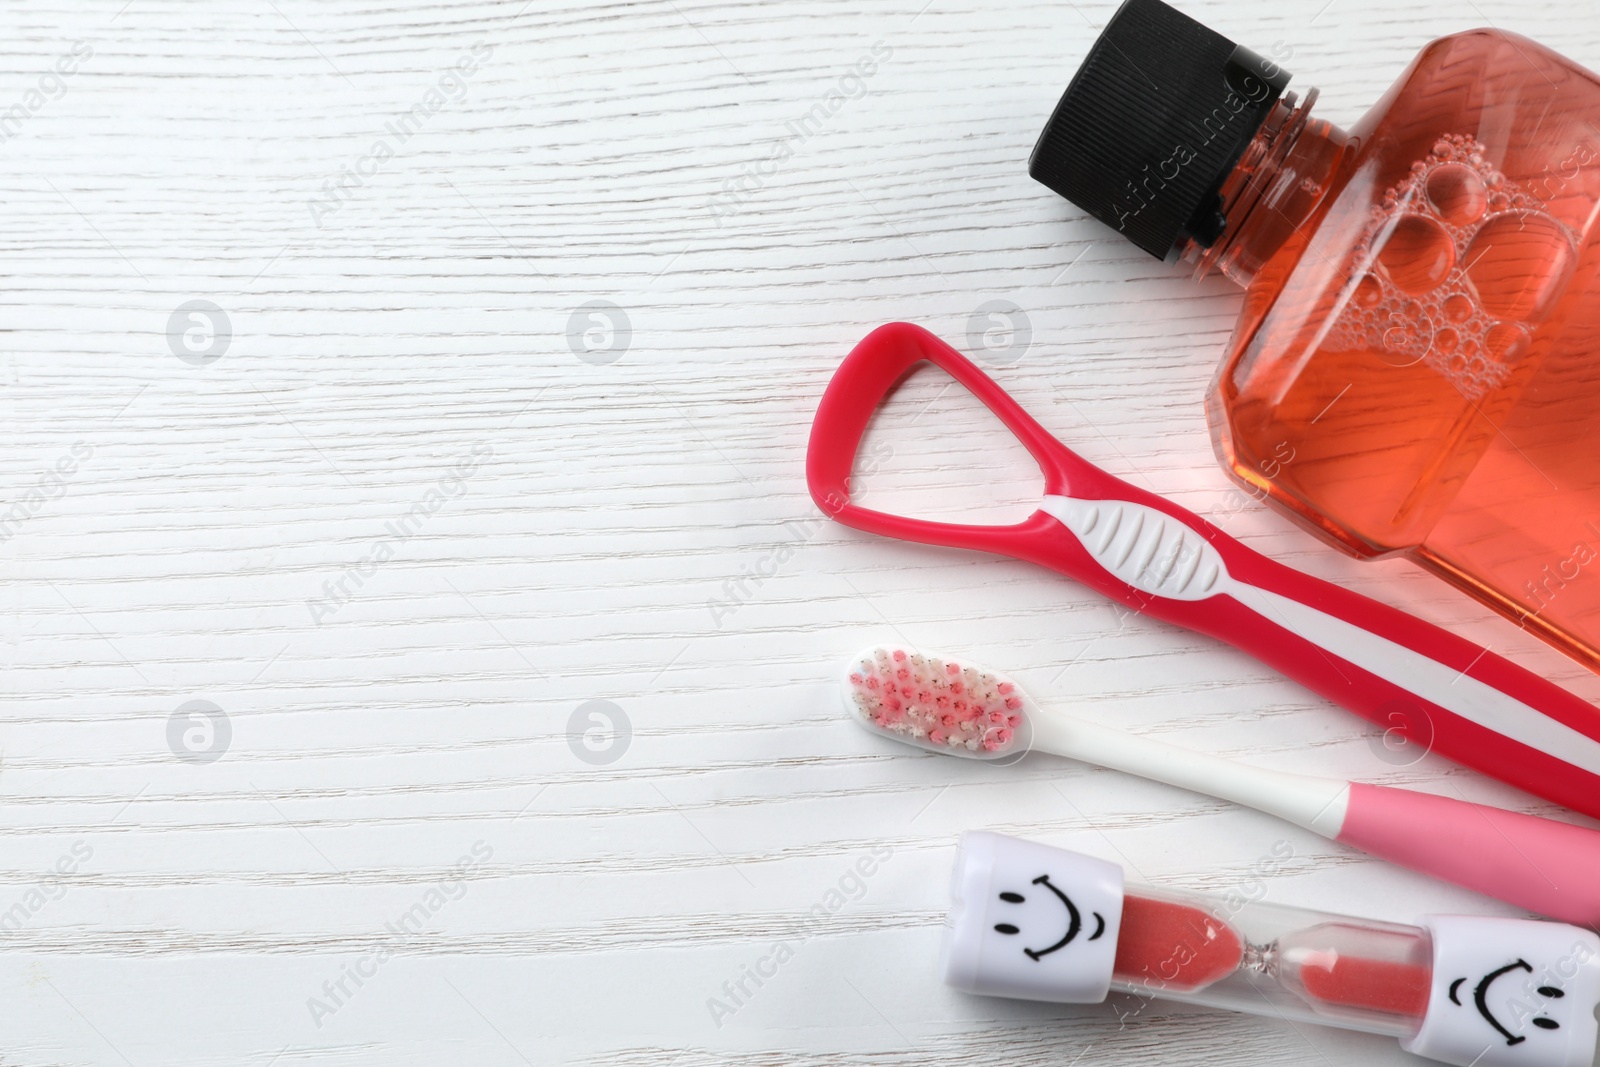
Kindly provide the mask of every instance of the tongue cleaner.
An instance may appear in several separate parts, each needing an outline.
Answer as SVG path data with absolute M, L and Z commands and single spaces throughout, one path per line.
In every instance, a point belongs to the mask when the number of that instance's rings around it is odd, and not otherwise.
M 1422 793 L 1270 770 L 1188 750 L 1040 708 L 1007 676 L 948 657 L 892 646 L 867 649 L 853 660 L 844 680 L 845 704 L 866 729 L 922 749 L 976 759 L 1003 760 L 1036 750 L 1089 762 L 1251 807 L 1387 860 L 1560 920 L 1586 926 L 1600 925 L 1600 832 L 1564 823 Z
M 992 552 L 1040 564 L 1081 582 L 1138 612 L 1226 641 L 1334 702 L 1420 745 L 1489 775 L 1592 816 L 1600 817 L 1600 713 L 1590 703 L 1470 642 L 1386 605 L 1275 563 L 1182 508 L 1106 474 L 1064 447 L 970 361 L 920 327 L 897 322 L 875 330 L 846 357 L 824 394 L 813 425 L 807 454 L 807 478 L 812 497 L 825 512 L 846 526 L 915 542 Z M 916 364 L 925 360 L 939 366 L 974 394 L 1017 436 L 1043 470 L 1046 496 L 1030 518 L 1011 526 L 962 525 L 912 519 L 862 507 L 851 501 L 849 479 L 861 437 L 881 399 Z

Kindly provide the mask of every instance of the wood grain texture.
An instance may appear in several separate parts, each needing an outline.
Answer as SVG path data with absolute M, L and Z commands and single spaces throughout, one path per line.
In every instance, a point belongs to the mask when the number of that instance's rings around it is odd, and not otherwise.
M 997 828 L 1116 859 L 1140 877 L 1203 889 L 1242 886 L 1281 840 L 1293 856 L 1261 889 L 1270 899 L 1400 919 L 1427 910 L 1508 911 L 1230 806 L 1058 760 L 999 770 L 889 750 L 839 717 L 834 672 L 856 647 L 894 635 L 999 667 L 1088 716 L 1246 759 L 1542 810 L 1526 797 L 1436 760 L 1386 763 L 1373 731 L 1246 659 L 1194 636 L 1119 614 L 1088 592 L 1015 563 L 871 540 L 818 521 L 802 483 L 802 448 L 816 398 L 842 353 L 874 324 L 907 318 L 968 348 L 970 316 L 990 299 L 1025 309 L 1033 343 L 997 376 L 1029 409 L 1092 460 L 1209 516 L 1266 553 L 1452 626 L 1594 699 L 1600 681 L 1404 563 L 1348 562 L 1232 491 L 1212 458 L 1200 402 L 1240 301 L 1143 257 L 1028 180 L 1023 160 L 1061 89 L 1113 3 L 1060 1 L 402 0 L 337 5 L 298 0 L 37 0 L 0 13 L 0 115 L 23 108 L 0 145 L 4 507 L 26 507 L 0 545 L 6 667 L 0 723 L 0 1064 L 403 1064 L 1084 1064 L 1400 1063 L 1392 1041 L 1158 1006 L 1069 1009 L 958 997 L 938 983 L 935 962 L 955 833 Z M 1336 123 L 1357 118 L 1428 38 L 1488 21 L 1548 41 L 1600 67 L 1600 25 L 1558 2 L 1190 1 L 1193 15 L 1282 58 Z M 932 508 L 1017 508 L 1035 488 L 999 433 L 957 398 L 919 379 L 883 427 L 882 494 Z M 183 361 L 169 328 L 176 309 L 196 299 L 222 308 L 232 333 L 215 362 Z M 588 700 L 620 707 L 632 731 L 591 764 L 569 742 L 569 722 Z M 569 333 L 606 325 L 576 312 L 594 300 L 623 308 L 632 332 L 613 362 L 580 359 Z M 214 704 L 231 734 L 219 759 L 194 761 L 221 733 L 171 747 L 172 716 L 193 700 Z M 729 1016 L 707 1006 L 781 943 L 785 962 Z M 774 147 L 835 90 L 847 98 L 771 167 Z M 876 845 L 893 850 L 865 879 L 850 872 Z M 870 77 L 843 80 L 878 49 Z

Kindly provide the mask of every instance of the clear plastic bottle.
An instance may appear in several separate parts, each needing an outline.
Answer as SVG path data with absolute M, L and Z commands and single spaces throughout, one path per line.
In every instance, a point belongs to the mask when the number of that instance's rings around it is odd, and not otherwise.
M 1109 23 L 1040 140 L 1029 169 L 1038 178 L 1156 255 L 1190 263 L 1198 277 L 1217 271 L 1246 288 L 1245 307 L 1206 404 L 1218 456 L 1237 480 L 1331 544 L 1363 559 L 1405 555 L 1595 669 L 1600 668 L 1600 283 L 1600 78 L 1543 46 L 1497 29 L 1466 32 L 1429 43 L 1379 103 L 1347 132 L 1310 116 L 1317 93 L 1287 91 L 1288 73 L 1155 0 L 1128 0 Z

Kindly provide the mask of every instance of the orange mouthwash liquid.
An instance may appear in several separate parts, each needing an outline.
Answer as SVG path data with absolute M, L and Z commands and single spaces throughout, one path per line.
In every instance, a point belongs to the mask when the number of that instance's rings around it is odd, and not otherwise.
M 1199 277 L 1217 271 L 1246 288 L 1245 308 L 1206 403 L 1217 453 L 1234 478 L 1328 542 L 1362 559 L 1404 555 L 1600 671 L 1600 78 L 1535 42 L 1492 29 L 1457 34 L 1428 44 L 1379 103 L 1348 131 L 1310 117 L 1316 90 L 1301 99 L 1286 89 L 1289 73 L 1155 0 L 1128 0 L 1110 21 L 1045 130 L 1030 164 L 1031 174 L 1156 256 L 1187 262 Z

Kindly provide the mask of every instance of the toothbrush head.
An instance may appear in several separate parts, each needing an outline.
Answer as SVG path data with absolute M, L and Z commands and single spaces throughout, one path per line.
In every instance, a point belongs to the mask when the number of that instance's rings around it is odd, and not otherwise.
M 844 682 L 845 703 L 859 723 L 868 730 L 917 747 L 946 754 L 988 760 L 1019 756 L 1026 752 L 1031 734 L 1028 718 L 1030 702 L 1019 686 L 1007 677 L 946 656 L 920 653 L 907 647 L 876 646 L 864 651 L 850 663 Z

